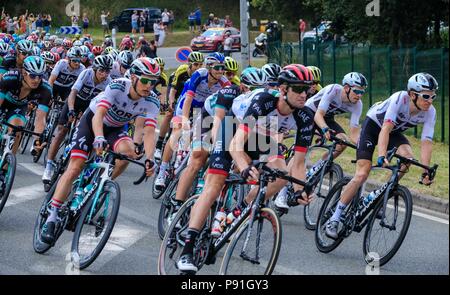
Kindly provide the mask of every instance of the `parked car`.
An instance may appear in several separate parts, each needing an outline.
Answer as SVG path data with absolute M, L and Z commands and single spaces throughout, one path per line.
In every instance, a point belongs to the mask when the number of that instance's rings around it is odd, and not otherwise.
M 329 30 L 331 26 L 331 21 L 322 21 L 317 27 L 317 33 L 319 38 L 319 42 L 327 38 L 329 33 Z M 304 33 L 303 42 L 315 42 L 316 40 L 316 28 L 313 28 L 313 29 Z
M 231 27 L 226 28 L 220 27 L 215 28 L 210 28 L 204 32 L 199 36 L 192 39 L 191 42 L 191 48 L 193 51 L 210 52 L 223 52 L 224 35 L 226 31 L 231 31 L 231 36 L 234 40 L 232 46 L 232 51 L 236 51 L 239 52 L 241 48 L 241 38 L 239 30 L 235 28 Z
M 147 12 L 147 19 L 145 29 L 146 32 L 153 32 L 153 24 L 161 19 L 161 9 L 153 7 L 145 7 L 143 8 L 132 8 L 124 9 L 118 16 L 113 18 L 113 19 L 109 24 L 109 28 L 111 29 L 115 27 L 120 32 L 129 32 L 132 30 L 131 23 L 131 17 L 135 9 L 139 15 L 141 11 Z

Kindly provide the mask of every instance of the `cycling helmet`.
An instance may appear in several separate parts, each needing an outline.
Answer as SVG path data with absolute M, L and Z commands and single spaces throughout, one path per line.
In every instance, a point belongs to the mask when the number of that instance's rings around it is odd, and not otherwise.
M 225 69 L 226 71 L 237 72 L 239 68 L 239 65 L 236 60 L 235 60 L 231 57 L 227 56 L 226 58 L 225 56 Z
M 9 53 L 10 49 L 10 48 L 9 44 L 4 42 L 0 42 L 0 56 L 4 56 Z
M 367 81 L 367 79 L 361 73 L 355 72 L 350 72 L 344 76 L 342 83 L 342 85 L 348 85 L 351 87 L 358 86 L 364 88 L 366 88 L 368 84 Z
M 158 63 L 158 64 L 160 67 L 164 67 L 165 65 L 165 64 L 164 60 L 160 57 L 157 57 L 153 59 Z
M 133 46 L 133 41 L 128 37 L 124 37 L 121 42 L 120 47 L 121 48 L 126 49 L 124 50 L 128 50 L 132 48 Z
M 105 38 L 104 43 L 103 41 L 103 45 L 106 47 L 109 47 L 113 45 L 112 39 L 110 38 Z
M 41 50 L 38 46 L 34 46 L 32 50 L 32 55 L 36 56 L 40 56 Z
M 22 40 L 18 42 L 16 48 L 20 51 L 27 54 L 32 54 L 33 47 L 34 47 L 33 43 L 29 40 Z
M 75 58 L 79 58 L 83 57 L 81 55 L 81 51 L 79 47 L 73 47 L 69 49 L 66 56 L 70 59 Z
M 95 69 L 98 69 L 111 70 L 113 65 L 113 61 L 111 56 L 109 55 L 100 55 L 96 57 L 95 58 L 92 66 L 94 70 Z
M 68 39 L 64 39 L 62 43 L 62 46 L 66 49 L 70 49 L 73 45 L 72 41 Z
M 34 43 L 36 43 L 38 41 L 39 37 L 35 34 L 32 34 L 30 35 L 25 39 L 31 41 Z
M 113 50 L 115 49 L 111 46 L 107 46 L 103 51 L 104 54 L 108 54 Z
M 41 75 L 45 73 L 46 69 L 46 64 L 44 60 L 39 56 L 28 56 L 30 57 L 25 58 L 23 65 L 24 70 L 29 73 L 32 74 L 37 75 Z
M 118 57 L 117 59 L 122 66 L 123 67 L 127 69 L 130 68 L 131 65 L 133 61 L 133 56 L 131 52 L 126 50 L 125 51 L 121 51 L 118 55 Z
M 266 74 L 267 78 L 267 82 L 270 83 L 278 83 L 278 77 L 282 69 L 281 68 L 278 64 L 273 63 L 269 63 L 267 64 L 266 64 L 260 69 Z
M 44 41 L 43 44 L 43 49 L 46 50 L 50 50 L 52 46 L 52 43 L 49 41 Z
M 202 53 L 200 52 L 191 52 L 188 56 L 188 62 L 192 63 L 196 62 L 199 63 L 203 63 L 204 61 L 204 57 Z
M 267 82 L 267 77 L 264 71 L 260 69 L 252 67 L 248 67 L 243 71 L 242 72 L 240 77 L 241 83 L 247 86 L 260 87 L 264 87 Z
M 292 64 L 284 67 L 280 73 L 278 80 L 280 84 L 285 84 L 290 85 L 301 84 L 312 85 L 313 81 L 313 77 L 309 70 L 303 65 L 299 64 Z
M 143 75 L 159 77 L 160 75 L 160 69 L 157 63 L 153 59 L 145 57 L 141 57 L 133 61 L 130 68 L 130 73 L 139 76 Z
M 116 61 L 118 57 L 119 51 L 115 49 L 113 49 L 109 52 L 108 56 L 109 55 L 112 57 L 113 61 Z
M 56 38 L 54 41 L 54 45 L 57 46 L 62 46 L 63 42 L 63 39 L 61 38 Z
M 49 37 L 49 41 L 52 41 L 53 42 L 58 38 L 57 35 L 52 35 Z
M 52 52 L 52 53 L 55 57 L 55 63 L 57 63 L 60 59 L 60 54 L 57 52 Z
M 53 55 L 53 53 L 49 51 L 44 51 L 46 52 L 42 52 L 41 55 L 40 55 L 43 60 L 48 63 L 55 64 L 56 62 L 56 58 L 54 53 Z
M 102 54 L 103 50 L 104 49 L 100 46 L 94 46 L 92 49 L 92 53 L 97 56 L 98 55 Z
M 75 46 L 79 47 L 83 45 L 83 44 L 80 40 L 76 40 L 73 42 L 73 46 Z
M 89 48 L 87 46 L 83 45 L 79 47 L 79 48 L 81 52 L 82 57 L 88 57 L 88 56 L 90 52 Z
M 225 56 L 223 54 L 216 52 L 213 53 L 209 55 L 205 58 L 205 62 L 206 66 L 209 66 L 216 63 L 223 64 L 225 60 Z
M 321 71 L 318 67 L 314 66 L 310 66 L 306 67 L 311 71 L 311 73 L 313 76 L 314 82 L 320 82 L 321 80 Z
M 423 73 L 418 73 L 409 78 L 407 86 L 407 90 L 409 91 L 413 91 L 420 92 L 426 90 L 428 90 L 433 91 L 438 90 L 438 83 L 435 78 L 431 75 L 427 73 L 421 72 Z

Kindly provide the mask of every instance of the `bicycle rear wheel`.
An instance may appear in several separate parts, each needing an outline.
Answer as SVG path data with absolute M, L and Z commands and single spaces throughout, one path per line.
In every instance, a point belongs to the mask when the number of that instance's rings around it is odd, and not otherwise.
M 373 265 L 383 266 L 397 253 L 408 231 L 412 215 L 412 198 L 408 189 L 403 186 L 399 186 L 389 195 L 385 215 L 385 222 L 387 225 L 382 224 L 381 216 L 383 207 L 383 199 L 377 204 L 371 216 L 365 232 L 363 247 L 364 254 L 366 263 Z
M 5 160 L 3 166 L 0 170 L 0 175 L 2 179 L 0 181 L 0 213 L 1 213 L 5 205 L 10 193 L 12 187 L 14 182 L 16 167 L 16 157 L 11 152 L 5 155 Z
M 262 208 L 256 217 L 250 228 L 250 216 L 244 221 L 233 236 L 231 241 L 225 253 L 220 270 L 220 274 L 238 275 L 268 275 L 272 274 L 276 264 L 281 246 L 282 234 L 280 220 L 276 213 L 271 208 Z
M 315 230 L 317 221 L 319 215 L 320 209 L 326 196 L 331 189 L 339 180 L 343 178 L 343 172 L 341 167 L 337 164 L 333 163 L 330 169 L 324 175 L 323 183 L 321 188 L 318 187 L 319 183 L 317 185 L 314 189 L 315 195 L 316 195 L 312 202 L 305 206 L 304 207 L 304 215 L 305 227 L 310 230 Z M 320 195 L 318 193 L 320 189 Z
M 171 192 L 173 193 L 169 196 L 167 193 L 164 197 L 162 201 L 159 213 L 158 222 L 158 233 L 161 240 L 164 239 L 164 236 L 168 227 L 168 223 L 167 220 L 172 213 L 173 215 L 173 207 L 171 204 L 171 200 L 175 199 L 175 192 Z
M 120 202 L 120 187 L 115 181 L 106 181 L 98 198 L 92 197 L 83 209 L 77 224 L 72 242 L 72 262 L 76 268 L 83 269 L 92 264 L 101 252 L 106 244 L 109 238 L 115 224 L 119 210 Z
M 56 181 L 50 189 L 41 205 L 35 224 L 33 238 L 33 247 L 35 251 L 40 254 L 47 252 L 52 246 L 46 243 L 41 240 L 41 231 L 44 224 L 48 216 L 48 211 L 47 209 L 49 206 L 57 185 Z

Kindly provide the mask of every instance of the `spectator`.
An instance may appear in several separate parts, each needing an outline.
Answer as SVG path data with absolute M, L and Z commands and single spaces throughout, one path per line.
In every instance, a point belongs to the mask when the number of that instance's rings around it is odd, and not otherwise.
M 8 34 L 14 34 L 16 29 L 17 21 L 15 20 L 16 18 L 15 16 L 14 19 L 10 17 L 8 19 L 7 26 L 7 30 Z
M 159 24 L 159 33 L 160 31 L 159 39 L 157 45 L 158 47 L 162 47 L 164 42 L 166 33 L 165 29 L 166 27 L 162 21 Z
M 195 30 L 197 30 L 197 26 L 198 28 L 199 33 L 201 29 L 201 11 L 200 7 L 197 7 L 196 11 L 194 13 L 196 17 L 196 26 Z
M 299 42 L 300 44 L 303 40 L 303 38 L 306 28 L 306 23 L 303 19 L 299 19 L 299 29 L 298 27 L 299 35 Z
M 189 27 L 189 31 L 194 33 L 195 31 L 195 25 L 196 17 L 194 12 L 191 12 L 189 16 L 188 17 Z
M 138 22 L 139 16 L 137 12 L 137 10 L 134 10 L 132 15 L 131 16 L 131 23 L 132 29 L 131 33 L 134 34 L 137 32 L 138 28 Z
M 36 30 L 40 32 L 38 33 L 41 34 L 43 30 L 43 21 L 41 17 L 41 14 L 38 14 L 36 21 Z
M 170 15 L 167 10 L 168 9 L 164 9 L 164 11 L 161 15 L 161 19 L 165 29 L 166 29 L 169 24 L 170 16 Z
M 18 20 L 18 32 L 19 34 L 23 34 L 26 33 L 26 17 L 25 15 L 21 15 Z
M 159 42 L 160 30 L 160 26 L 158 21 L 154 22 L 153 26 L 154 36 L 154 40 L 157 42 Z
M 156 51 L 157 53 L 157 48 L 155 40 L 151 40 L 150 43 L 150 45 L 142 45 L 139 52 L 138 57 L 146 57 L 153 58 L 157 57 Z
M 145 31 L 146 18 L 144 13 L 143 10 L 140 14 L 138 21 L 139 25 L 139 31 L 141 36 L 143 36 Z
M 36 25 L 35 20 L 36 20 L 33 13 L 31 13 L 27 19 L 28 30 L 27 32 L 28 34 L 31 33 L 31 32 L 36 30 Z
M 72 21 L 72 27 L 78 27 L 78 23 L 79 19 L 77 15 L 75 14 L 77 13 L 74 13 L 71 19 Z
M 50 15 L 44 15 L 43 18 L 43 25 L 45 33 L 49 33 L 50 29 L 50 23 L 51 19 Z
M 83 24 L 83 34 L 88 34 L 89 20 L 87 16 L 87 12 L 83 13 L 83 20 L 82 18 Z
M 175 21 L 174 13 L 171 9 L 169 12 L 169 24 L 170 32 L 173 32 L 174 21 Z
M 2 33 L 7 33 L 7 28 L 6 15 L 4 14 L 4 10 L 3 8 L 2 13 L 0 16 L 0 29 Z
M 229 15 L 226 15 L 225 18 L 224 23 L 224 27 L 232 27 L 233 25 L 232 20 L 231 20 Z
M 210 13 L 208 18 L 206 22 L 206 29 L 207 29 L 213 25 L 214 21 L 214 14 L 212 13 Z
M 224 44 L 224 55 L 227 56 L 231 56 L 232 48 L 233 41 L 234 41 L 232 37 L 231 36 L 231 32 L 227 30 L 225 33 Z
M 220 21 L 219 21 L 218 17 L 214 17 L 213 21 L 211 25 L 211 27 L 221 27 Z
M 109 30 L 107 18 L 110 14 L 109 10 L 107 14 L 102 9 L 101 18 L 101 23 L 104 31 L 104 35 L 109 35 Z

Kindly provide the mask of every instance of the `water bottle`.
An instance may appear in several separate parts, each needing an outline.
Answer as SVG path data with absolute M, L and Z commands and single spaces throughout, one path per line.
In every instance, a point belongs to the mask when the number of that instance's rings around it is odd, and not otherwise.
M 222 209 L 221 209 L 215 214 L 214 221 L 212 228 L 211 235 L 216 238 L 220 236 L 222 232 L 223 226 L 222 228 L 223 219 L 224 221 L 226 217 L 226 213 L 223 211 L 223 207 Z
M 174 168 L 177 169 L 179 166 L 181 162 L 182 156 L 182 152 L 180 149 L 177 151 L 176 160 L 174 164 Z
M 372 201 L 372 200 L 376 198 L 376 194 L 377 192 L 376 190 L 371 192 L 363 199 L 363 205 L 366 207 L 370 206 L 369 205 Z
M 306 178 L 308 178 L 315 174 L 321 167 L 323 162 L 323 160 L 321 159 L 311 167 L 308 171 L 306 175 Z
M 199 194 L 203 191 L 204 183 L 204 179 L 200 176 L 199 175 L 198 182 L 196 187 L 196 191 L 195 194 Z
M 233 222 L 241 213 L 240 209 L 236 208 L 235 207 L 226 217 L 226 221 L 225 219 L 226 225 L 229 225 L 233 223 Z
M 70 206 L 70 209 L 73 211 L 77 210 L 83 199 L 83 189 L 79 187 L 78 187 L 75 193 Z

